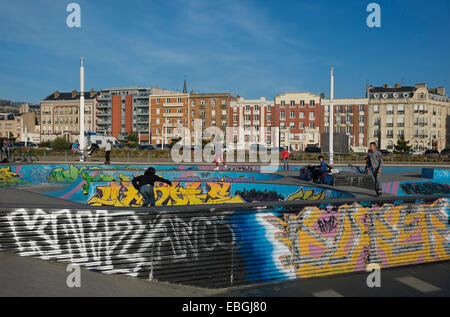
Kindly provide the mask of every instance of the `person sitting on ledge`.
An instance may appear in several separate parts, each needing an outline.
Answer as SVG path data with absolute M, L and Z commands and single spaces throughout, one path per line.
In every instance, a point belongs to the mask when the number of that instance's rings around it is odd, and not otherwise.
M 323 156 L 320 156 L 318 157 L 320 164 L 316 166 L 314 166 L 314 169 L 312 173 L 312 178 L 314 181 L 319 183 L 324 184 L 325 176 L 329 168 L 331 170 L 332 167 L 326 164 Z
M 172 186 L 172 182 L 161 177 L 156 175 L 156 170 L 152 166 L 145 171 L 144 175 L 133 178 L 132 183 L 135 189 L 137 189 L 143 197 L 143 207 L 148 206 L 155 206 L 154 183 L 157 182 L 162 182 Z

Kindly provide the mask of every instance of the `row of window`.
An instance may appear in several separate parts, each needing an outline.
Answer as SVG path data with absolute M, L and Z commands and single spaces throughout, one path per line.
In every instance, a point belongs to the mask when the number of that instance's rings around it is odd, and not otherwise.
M 428 105 L 426 104 L 414 104 L 414 113 L 428 113 Z M 386 113 L 390 114 L 394 114 L 395 108 L 393 104 L 387 104 L 386 107 Z M 405 105 L 403 104 L 398 104 L 396 108 L 398 114 L 404 114 L 405 112 Z M 439 116 L 441 113 L 441 107 L 432 106 L 434 107 L 430 110 L 434 115 L 438 114 Z M 373 112 L 375 113 L 379 113 L 380 111 L 381 106 L 379 105 L 373 105 Z
M 305 100 L 300 100 L 297 104 L 295 100 L 291 100 L 289 103 L 290 108 L 296 108 L 298 104 L 299 107 L 306 107 Z M 308 106 L 311 108 L 315 107 L 315 100 L 310 100 Z M 285 108 L 286 106 L 286 101 L 281 101 L 280 106 L 281 108 Z
M 217 103 L 216 99 L 212 99 L 211 101 L 211 105 L 215 107 Z M 166 98 L 165 101 L 165 103 L 172 103 L 172 100 L 175 98 Z M 181 104 L 182 102 L 182 98 L 177 98 L 175 102 Z M 206 100 L 201 100 L 200 103 L 200 105 L 205 106 L 206 104 Z M 161 98 L 156 98 L 156 104 L 161 104 Z M 191 105 L 193 106 L 197 105 L 196 104 L 195 100 L 191 100 Z M 222 100 L 222 105 L 227 105 L 227 100 Z
M 280 120 L 285 120 L 286 118 L 286 113 L 283 111 L 281 111 L 280 114 Z M 309 120 L 315 120 L 315 112 L 309 112 Z M 291 119 L 295 119 L 296 117 L 295 112 L 291 111 L 289 115 L 290 120 Z M 300 119 L 304 119 L 305 117 L 305 112 L 299 112 L 299 117 Z

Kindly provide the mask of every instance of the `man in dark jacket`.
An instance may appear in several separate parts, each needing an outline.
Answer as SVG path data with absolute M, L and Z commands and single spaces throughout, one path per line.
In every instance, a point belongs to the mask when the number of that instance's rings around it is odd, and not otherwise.
M 374 179 L 375 185 L 375 190 L 378 197 L 382 196 L 381 190 L 380 175 L 382 171 L 383 163 L 382 155 L 380 151 L 377 150 L 375 142 L 372 142 L 369 149 L 368 154 L 366 158 L 366 165 L 365 170 L 366 174 L 368 174 L 370 170 Z
M 165 179 L 159 176 L 155 175 L 156 171 L 153 167 L 149 167 L 143 175 L 136 177 L 131 181 L 135 189 L 137 189 L 144 199 L 143 206 L 148 206 L 150 203 L 150 206 L 155 206 L 154 183 L 157 182 L 162 182 L 172 186 L 171 181 Z

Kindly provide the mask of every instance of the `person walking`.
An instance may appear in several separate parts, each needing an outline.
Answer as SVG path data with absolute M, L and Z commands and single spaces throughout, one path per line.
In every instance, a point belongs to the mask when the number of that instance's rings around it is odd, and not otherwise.
M 366 164 L 365 171 L 368 175 L 370 170 L 372 172 L 372 176 L 374 180 L 375 186 L 375 191 L 377 196 L 380 197 L 382 196 L 381 188 L 380 175 L 382 173 L 383 161 L 381 152 L 377 150 L 377 146 L 375 142 L 371 142 L 370 147 L 368 151 L 368 155 L 366 157 Z
M 78 140 L 76 140 L 72 143 L 71 148 L 72 151 L 74 157 L 75 155 L 80 153 L 80 146 L 78 142 Z
M 281 153 L 281 158 L 284 164 L 284 171 L 286 171 L 286 167 L 288 172 L 289 170 L 289 158 L 290 154 L 289 153 L 287 145 L 286 147 L 284 147 L 282 152 Z
M 172 186 L 172 182 L 161 177 L 156 175 L 156 171 L 152 166 L 145 171 L 144 175 L 133 178 L 132 183 L 134 188 L 138 190 L 138 191 L 143 197 L 143 207 L 148 206 L 155 206 L 154 183 L 157 182 L 162 182 Z
M 110 159 L 111 147 L 111 143 L 113 143 L 109 140 L 107 140 L 105 151 L 105 164 L 110 164 Z

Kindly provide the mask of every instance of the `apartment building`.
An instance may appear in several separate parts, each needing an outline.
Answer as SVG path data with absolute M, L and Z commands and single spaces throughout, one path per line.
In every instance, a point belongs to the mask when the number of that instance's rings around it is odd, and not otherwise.
M 191 130 L 194 126 L 195 122 L 201 122 L 201 126 L 203 130 L 213 127 L 217 127 L 222 131 L 225 138 L 226 138 L 226 129 L 230 124 L 230 106 L 231 102 L 237 100 L 229 93 L 195 93 L 192 91 L 189 95 L 189 99 L 191 123 L 190 124 Z M 211 137 L 211 133 L 206 130 L 203 134 L 203 138 L 208 139 Z M 200 120 L 202 121 L 195 121 Z
M 5 138 L 9 139 L 14 138 L 18 140 L 21 140 L 22 134 L 22 118 L 19 114 L 11 113 L 0 113 L 0 138 Z
M 368 127 L 368 98 L 338 98 L 333 100 L 333 108 L 334 114 L 333 119 L 334 133 L 343 134 L 347 135 L 349 139 L 349 148 L 356 152 L 366 152 L 368 145 L 369 134 Z M 322 99 L 321 103 L 323 107 L 323 120 L 320 125 L 320 133 L 329 133 L 329 125 L 330 119 L 329 115 L 330 107 L 330 99 Z
M 71 92 L 62 92 L 56 91 L 48 96 L 40 102 L 41 125 L 40 132 L 40 137 L 41 141 L 50 141 L 58 137 L 65 137 L 69 142 L 79 138 L 80 112 L 80 92 L 74 90 Z M 96 110 L 97 102 L 96 98 L 99 93 L 92 89 L 85 93 L 85 128 L 86 132 L 96 132 Z
M 40 142 L 40 132 L 39 117 L 30 107 L 27 103 L 21 105 L 19 109 L 19 113 L 0 113 L 0 138 L 6 138 L 10 139 L 13 138 L 17 141 L 28 141 L 38 143 Z
M 274 136 L 279 137 L 278 136 L 273 129 L 273 118 L 272 114 L 274 109 L 274 101 L 268 101 L 263 97 L 259 99 L 249 100 L 244 99 L 238 95 L 236 99 L 231 101 L 229 111 L 229 127 L 232 128 L 233 137 L 232 139 L 234 143 L 261 144 L 268 147 L 272 147 L 274 143 Z
M 189 94 L 177 92 L 166 92 L 162 94 L 149 95 L 149 118 L 150 144 L 170 144 L 172 138 L 183 138 L 183 144 L 187 136 L 186 129 L 190 126 L 191 118 L 189 103 Z
M 148 144 L 150 139 L 149 120 L 149 96 L 153 94 L 176 93 L 173 91 L 161 89 L 157 86 L 154 88 L 145 88 L 132 86 L 128 87 L 112 87 L 108 89 L 102 89 L 98 97 L 97 114 L 98 119 L 96 123 L 98 128 L 98 133 L 113 136 L 123 141 L 132 131 L 138 135 L 139 143 Z
M 273 118 L 273 125 L 280 128 L 280 146 L 288 146 L 295 150 L 303 150 L 309 145 L 315 145 L 320 144 L 320 126 L 323 121 L 323 108 L 321 104 L 321 96 L 305 92 L 289 93 L 276 96 L 274 102 L 274 110 L 272 114 Z
M 404 136 L 406 140 L 409 140 L 414 150 L 421 151 L 428 149 L 432 147 L 441 150 L 446 147 L 446 121 L 450 113 L 450 105 L 448 96 L 446 96 L 444 87 L 434 88 L 435 89 L 427 88 L 427 84 L 418 84 L 414 86 L 403 86 L 396 83 L 392 88 L 386 84 L 381 87 L 368 86 L 367 91 L 369 110 L 368 122 L 369 128 L 369 142 L 375 141 L 376 142 L 381 141 L 380 148 L 384 149 L 393 150 L 399 136 Z

